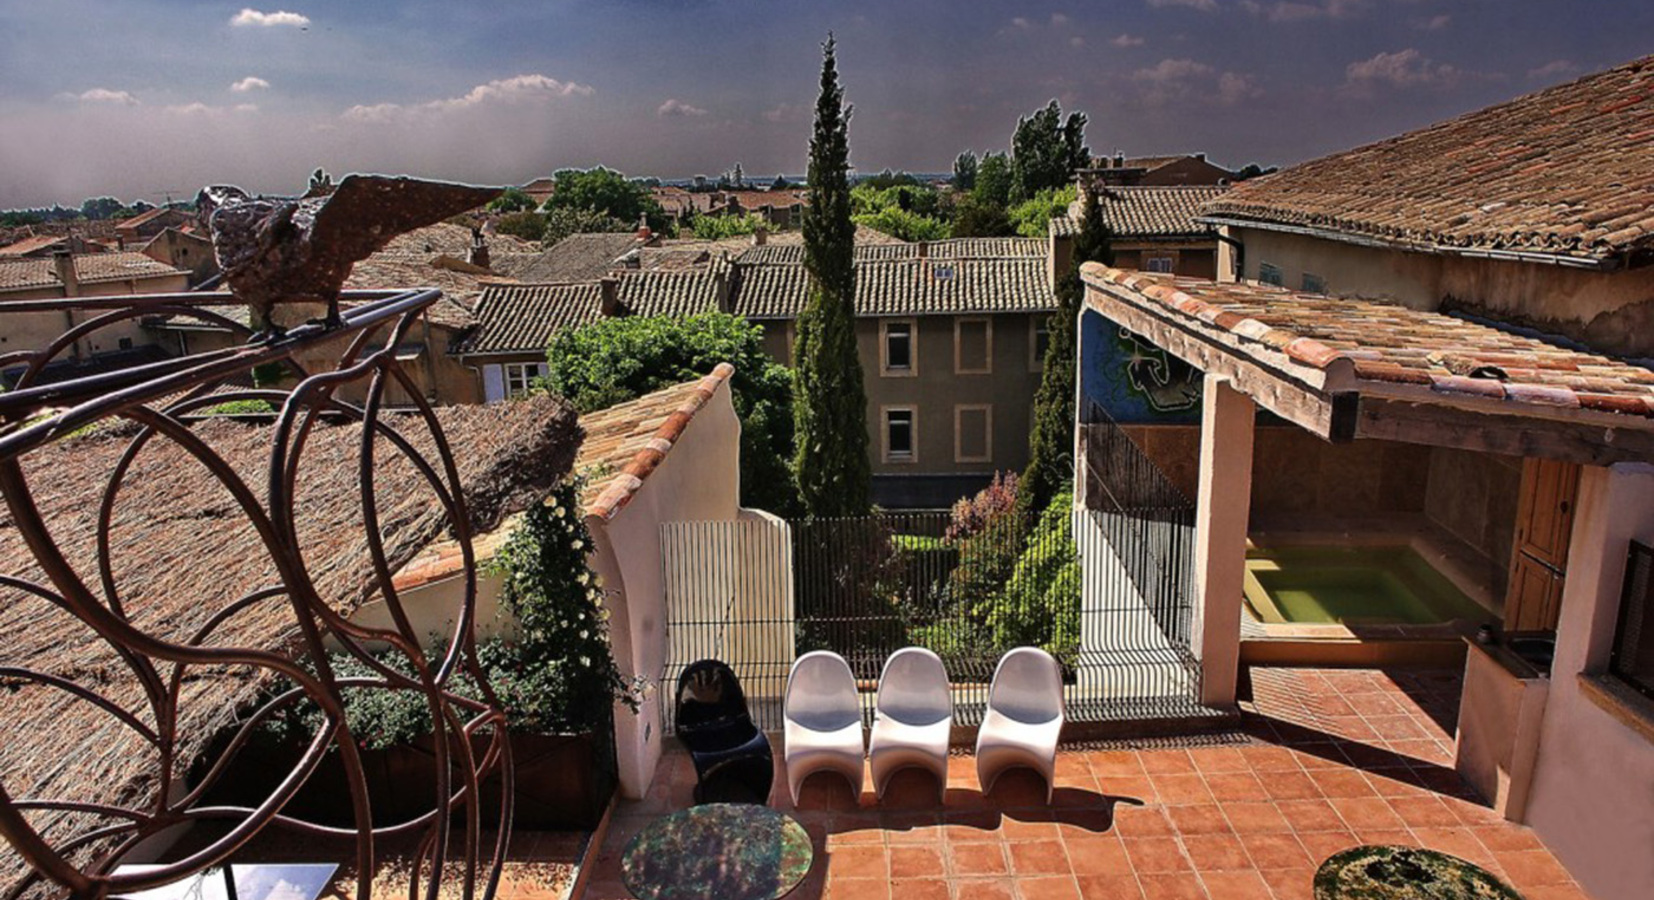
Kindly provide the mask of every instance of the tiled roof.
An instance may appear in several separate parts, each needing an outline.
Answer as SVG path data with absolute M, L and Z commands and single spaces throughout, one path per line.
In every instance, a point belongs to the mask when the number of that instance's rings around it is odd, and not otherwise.
M 1590 265 L 1625 252 L 1654 250 L 1654 55 L 1599 73 L 1393 138 L 1294 166 L 1274 175 L 1244 182 L 1207 208 L 1208 215 L 1318 229 L 1415 249 L 1479 253 L 1534 253 L 1567 257 Z
M 596 280 L 577 284 L 542 284 L 488 286 L 473 312 L 479 326 L 460 351 L 468 354 L 542 351 L 555 332 L 595 321 L 601 317 L 601 286 Z M 729 277 L 728 261 L 716 260 L 709 266 L 691 269 L 626 270 L 617 274 L 619 305 L 631 316 L 686 316 L 718 310 L 723 281 Z
M 1116 237 L 1161 239 L 1180 237 L 1212 237 L 1212 227 L 1194 222 L 1204 204 L 1220 197 L 1229 189 L 1225 186 L 1196 185 L 1192 186 L 1139 186 L 1105 187 L 1099 191 L 1099 200 L 1104 220 Z M 1051 233 L 1057 236 L 1077 235 L 1080 227 L 1077 203 L 1067 216 L 1053 218 L 1050 222 Z
M 1145 274 L 1088 263 L 1082 269 L 1087 283 L 1129 303 L 1172 318 L 1196 332 L 1229 335 L 1254 352 L 1283 354 L 1291 362 L 1330 372 L 1348 373 L 1347 390 L 1411 388 L 1454 401 L 1483 401 L 1515 405 L 1515 409 L 1576 409 L 1638 417 L 1634 421 L 1654 418 L 1654 372 L 1649 369 L 1450 316 L 1376 302 L 1293 291 L 1265 285 L 1218 282 Z
M 69 238 L 65 235 L 38 235 L 20 240 L 4 247 L 0 247 L 0 257 L 24 257 L 55 245 L 65 243 Z
M 137 215 L 121 221 L 117 225 L 117 229 L 128 229 L 138 227 L 171 211 L 169 207 L 162 206 L 147 210 Z
M 726 201 L 736 201 L 741 208 L 750 210 L 768 206 L 776 208 L 786 208 L 807 205 L 807 195 L 805 191 L 786 190 L 782 191 L 743 191 L 725 192 Z
M 511 273 L 517 280 L 526 283 L 568 283 L 595 280 L 607 274 L 622 256 L 642 244 L 633 232 L 617 233 L 582 233 L 570 235 L 529 261 L 516 265 Z
M 935 259 L 1046 258 L 1048 242 L 1039 238 L 1008 237 L 1004 238 L 960 238 L 928 242 L 925 247 L 926 256 Z M 762 246 L 750 247 L 735 258 L 741 264 L 801 264 L 803 260 L 802 242 L 780 245 L 772 242 Z M 863 243 L 859 232 L 854 252 L 856 261 L 918 259 L 920 244 L 899 241 L 875 243 Z
M 588 478 L 580 499 L 583 514 L 607 520 L 623 509 L 672 449 L 697 413 L 734 372 L 733 366 L 724 362 L 702 379 L 671 386 L 636 399 L 579 416 L 579 425 L 584 435 L 572 470 Z M 457 541 L 441 541 L 428 546 L 396 574 L 392 583 L 399 590 L 407 590 L 458 574 L 463 569 L 463 558 Z M 473 537 L 474 558 L 478 565 L 488 560 L 504 545 L 522 518 L 519 512 L 500 523 L 493 531 Z
M 1044 258 L 944 258 L 866 261 L 857 263 L 856 316 L 871 316 L 1030 312 L 1054 310 L 1057 305 Z M 803 310 L 808 292 L 808 276 L 802 265 L 744 265 L 739 267 L 731 307 L 736 314 L 756 319 L 794 318 Z
M 470 248 L 472 239 L 470 227 L 443 222 L 401 234 L 393 238 L 380 252 L 384 253 L 418 255 L 446 255 L 464 259 Z M 541 249 L 538 244 L 508 234 L 492 233 L 485 236 L 491 257 L 498 257 L 502 255 L 538 254 Z
M 76 254 L 73 259 L 79 281 L 83 284 L 188 276 L 190 272 L 157 261 L 139 251 Z M 26 290 L 60 287 L 53 260 L 48 258 L 0 259 L 0 291 Z
M 444 294 L 426 308 L 425 312 L 431 323 L 458 331 L 462 331 L 474 324 L 473 314 L 466 305 Z M 182 314 L 170 314 L 142 319 L 145 326 L 181 330 L 227 331 L 222 326 Z M 198 308 L 250 328 L 250 318 L 248 306 L 241 304 L 216 304 L 203 306 Z M 340 305 L 346 309 L 358 304 L 351 301 L 345 301 Z M 433 285 L 422 284 L 418 285 L 400 285 L 398 289 L 409 287 L 429 287 Z M 410 339 L 417 340 L 417 335 L 410 335 Z

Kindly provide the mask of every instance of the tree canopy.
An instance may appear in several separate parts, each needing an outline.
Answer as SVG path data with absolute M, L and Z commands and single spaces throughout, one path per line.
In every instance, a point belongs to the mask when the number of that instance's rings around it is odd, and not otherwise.
M 977 202 L 1005 207 L 1010 201 L 1012 186 L 1012 176 L 1009 157 L 1003 152 L 988 152 L 983 155 L 978 166 L 973 194 Z
M 652 229 L 665 230 L 666 218 L 663 210 L 644 185 L 628 179 L 617 171 L 599 166 L 588 170 L 566 169 L 553 173 L 557 188 L 545 206 L 548 211 L 559 209 L 587 210 L 625 222 L 634 228 L 644 216 Z
M 1042 189 L 1056 189 L 1071 184 L 1076 171 L 1089 165 L 1090 152 L 1084 143 L 1084 129 L 1088 119 L 1084 113 L 1073 112 L 1064 120 L 1059 103 L 1053 99 L 1046 107 L 1025 118 L 1020 118 L 1013 137 L 1010 164 L 1012 181 L 1010 198 L 1014 203 L 1026 200 Z
M 978 161 L 974 152 L 967 150 L 960 153 L 954 162 L 952 183 L 955 189 L 961 191 L 970 191 L 975 187 L 978 167 Z

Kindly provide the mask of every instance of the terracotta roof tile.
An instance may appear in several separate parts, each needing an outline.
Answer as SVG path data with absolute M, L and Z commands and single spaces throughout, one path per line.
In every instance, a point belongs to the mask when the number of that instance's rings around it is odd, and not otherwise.
M 1307 293 L 1251 283 L 1224 283 L 1122 270 L 1089 263 L 1081 270 L 1088 284 L 1122 301 L 1183 320 L 1191 327 L 1210 333 L 1227 333 L 1283 354 L 1303 365 L 1327 371 L 1340 361 L 1349 361 L 1356 387 L 1388 384 L 1426 386 L 1434 393 L 1510 403 L 1530 407 L 1579 408 L 1654 419 L 1654 370 L 1456 317 L 1377 302 Z M 1089 291 L 1087 303 L 1097 303 Z
M 83 284 L 188 276 L 190 271 L 169 266 L 138 251 L 76 254 L 73 259 L 79 281 Z M 0 259 L 0 291 L 23 290 L 60 287 L 53 260 L 48 258 Z
M 1654 55 L 1628 64 L 1396 137 L 1294 166 L 1273 175 L 1243 182 L 1205 208 L 1210 216 L 1327 230 L 1407 247 L 1450 251 L 1544 253 L 1597 262 L 1627 251 L 1654 249 Z
M 857 262 L 855 313 L 859 316 L 914 315 L 1049 311 L 1058 307 L 1044 257 L 966 258 L 934 258 L 866 261 Z M 755 319 L 793 319 L 803 310 L 808 294 L 808 275 L 802 265 L 738 265 L 735 289 L 731 302 L 734 313 Z
M 1224 195 L 1228 186 L 1134 186 L 1101 188 L 1099 199 L 1104 220 L 1117 238 L 1168 238 L 1197 236 L 1210 239 L 1212 228 L 1194 221 L 1206 204 Z M 1049 225 L 1051 233 L 1058 236 L 1078 235 L 1080 209 L 1075 205 L 1068 216 L 1053 218 Z

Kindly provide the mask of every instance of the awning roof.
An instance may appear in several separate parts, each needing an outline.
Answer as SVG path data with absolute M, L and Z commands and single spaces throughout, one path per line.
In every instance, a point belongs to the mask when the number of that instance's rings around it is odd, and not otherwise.
M 1082 268 L 1089 307 L 1208 373 L 1224 374 L 1265 408 L 1329 440 L 1387 439 L 1519 455 L 1560 458 L 1595 464 L 1654 459 L 1654 370 L 1451 316 L 1393 305 L 1243 283 L 1224 283 L 1119 270 L 1092 263 Z

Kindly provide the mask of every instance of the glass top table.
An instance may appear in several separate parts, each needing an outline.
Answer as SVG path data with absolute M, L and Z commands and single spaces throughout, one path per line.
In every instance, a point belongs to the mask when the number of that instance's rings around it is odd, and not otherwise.
M 315 900 L 330 886 L 339 866 L 333 863 L 273 863 L 245 864 L 239 863 L 224 867 L 212 867 L 175 882 L 152 889 L 119 893 L 112 896 L 121 900 Z M 156 865 L 128 864 L 116 867 L 113 874 L 139 874 L 161 868 Z
M 622 876 L 627 887 L 639 900 L 704 900 L 774 900 L 787 894 L 806 876 L 814 860 L 810 837 L 799 823 L 769 807 L 746 804 L 704 804 L 670 814 L 650 823 L 629 842 L 622 858 Z

